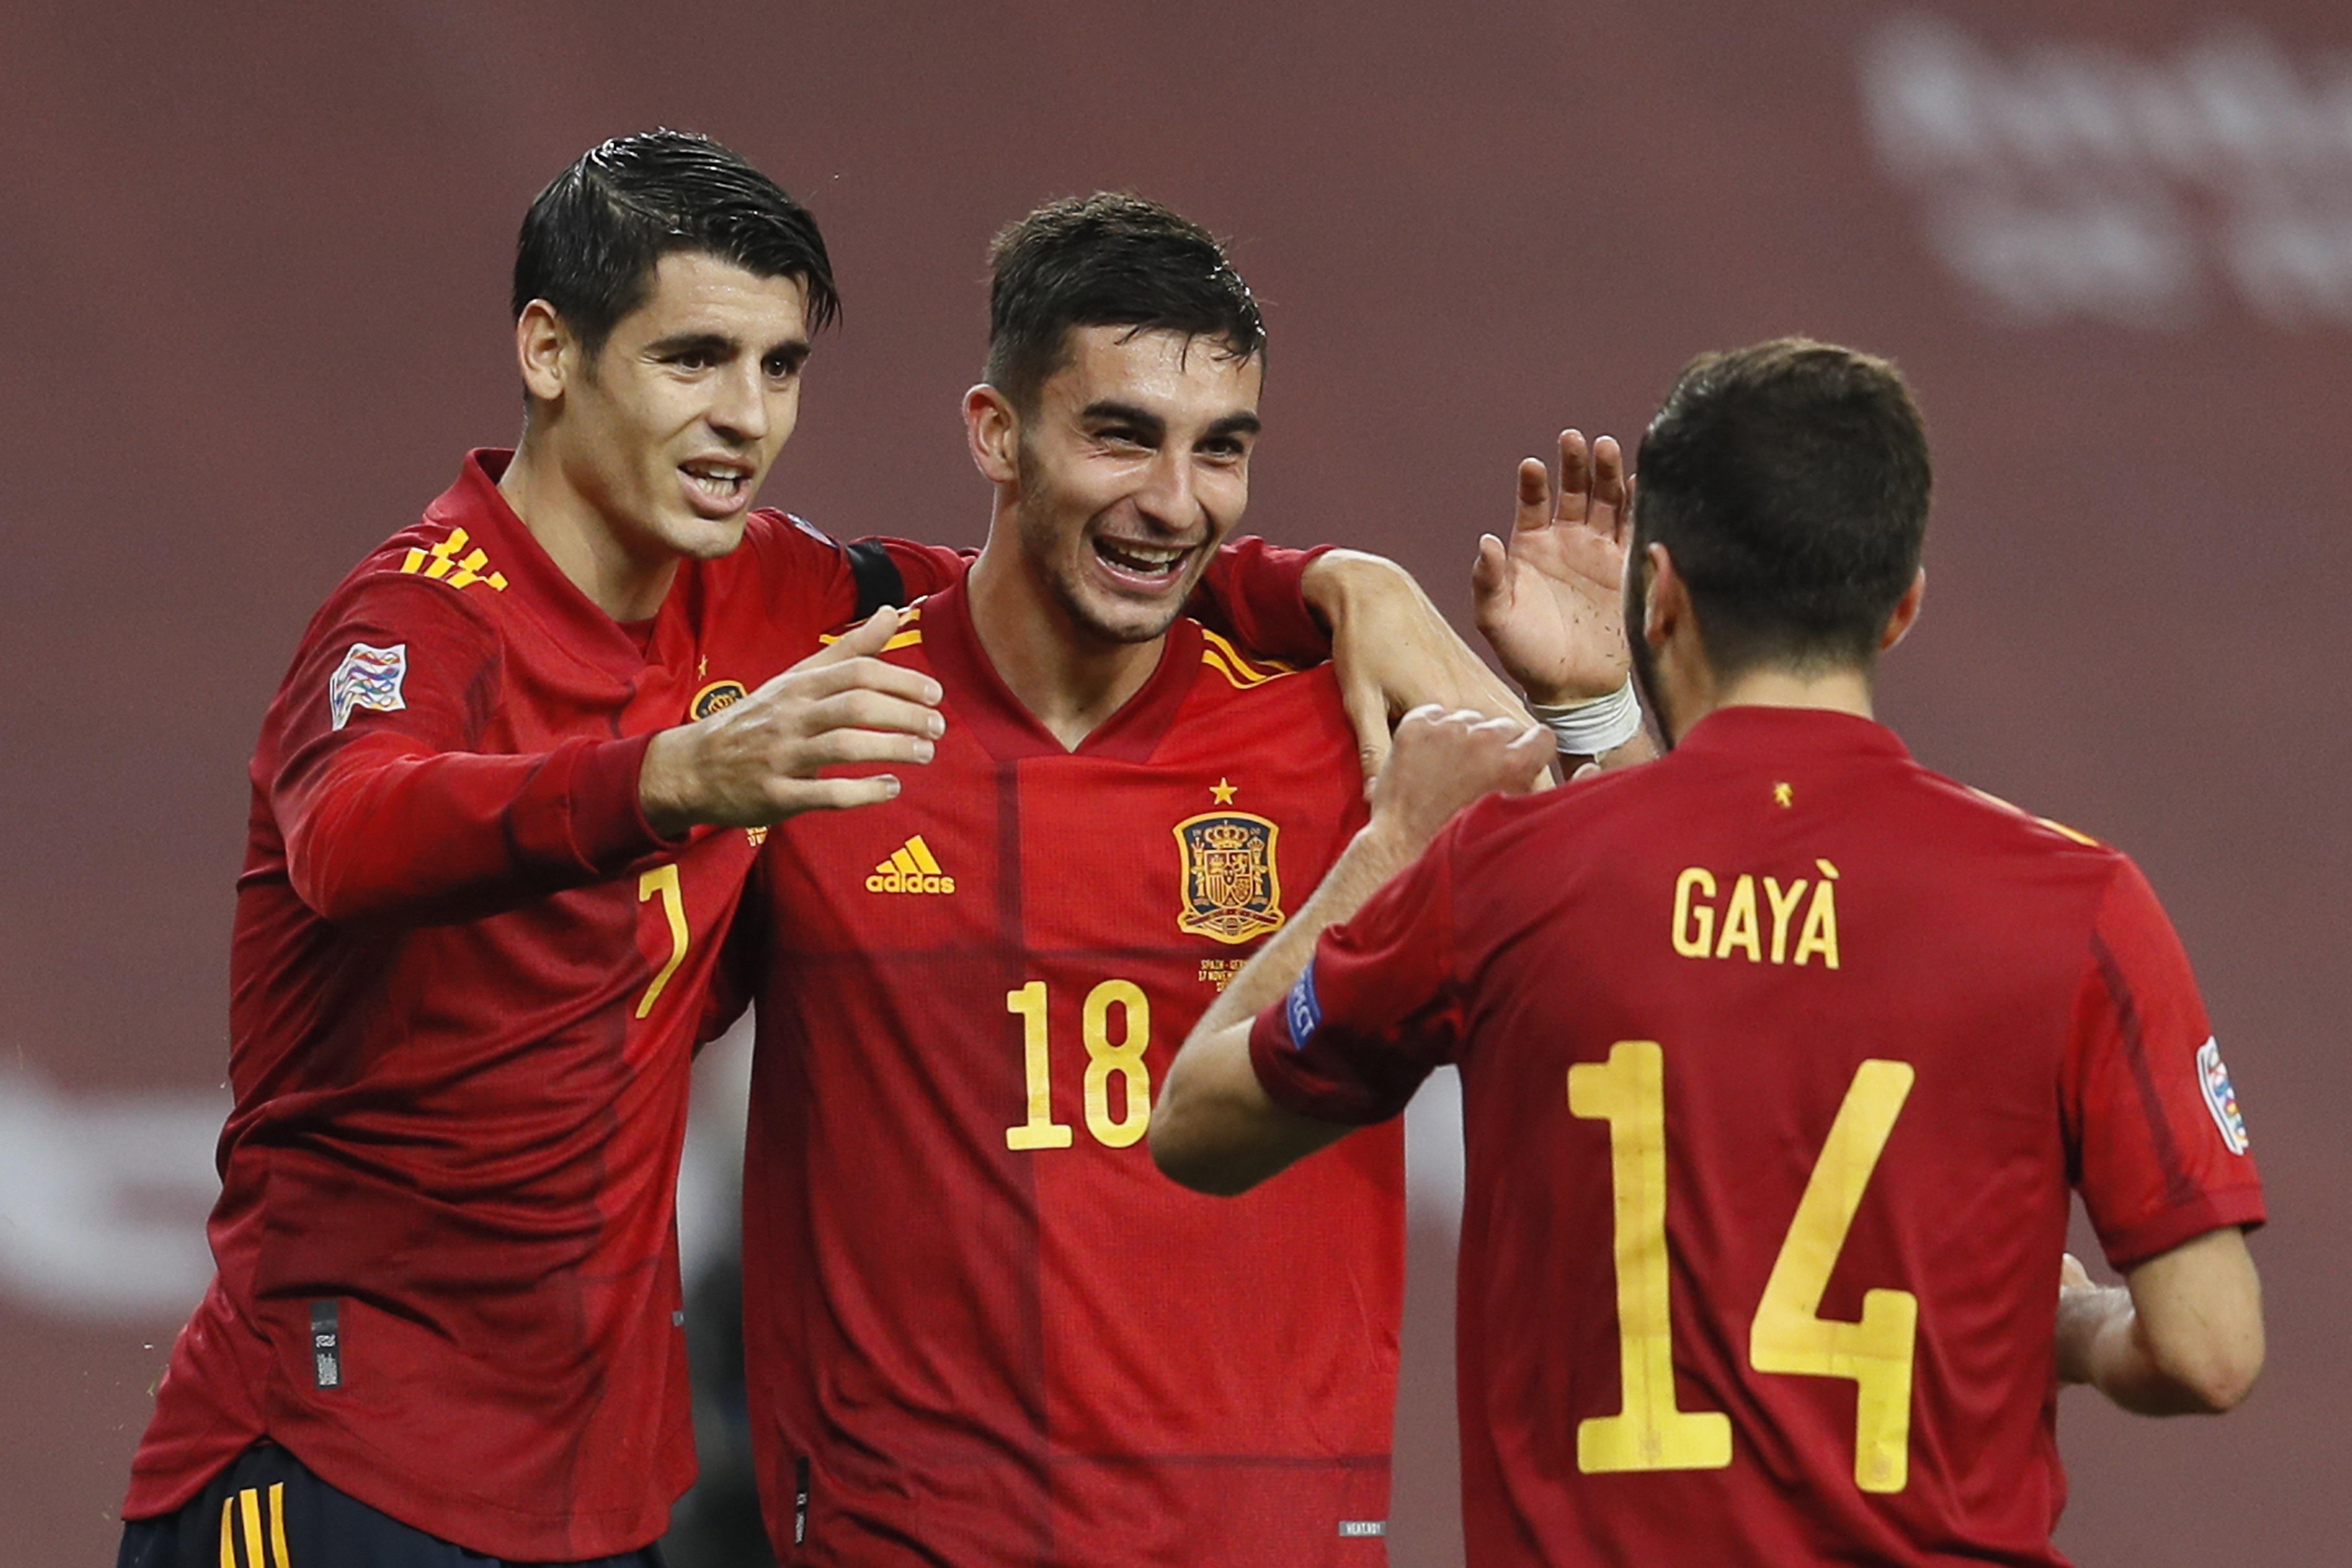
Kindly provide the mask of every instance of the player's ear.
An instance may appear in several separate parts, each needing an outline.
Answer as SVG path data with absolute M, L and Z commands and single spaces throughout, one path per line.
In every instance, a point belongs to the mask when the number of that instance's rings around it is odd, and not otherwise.
M 1018 481 L 1019 418 L 1003 392 L 984 382 L 970 388 L 964 396 L 963 408 L 969 447 L 976 467 L 992 483 L 1009 485 Z
M 1691 616 L 1687 589 L 1675 567 L 1666 545 L 1653 542 L 1643 551 L 1647 580 L 1643 602 L 1642 635 L 1652 647 L 1661 647 Z
M 1926 579 L 1925 568 L 1916 571 L 1911 583 L 1895 606 L 1882 633 L 1878 649 L 1882 653 L 1890 650 L 1902 640 L 1916 623 L 1923 603 Z
M 527 394 L 536 402 L 554 402 L 561 397 L 573 362 L 567 351 L 572 346 L 572 335 L 552 306 L 543 300 L 534 300 L 527 305 L 515 324 L 518 365 Z

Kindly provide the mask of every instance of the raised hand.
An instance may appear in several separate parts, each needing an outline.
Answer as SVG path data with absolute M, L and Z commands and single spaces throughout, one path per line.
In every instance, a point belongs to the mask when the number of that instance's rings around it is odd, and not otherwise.
M 696 823 L 759 827 L 806 810 L 845 808 L 888 800 L 900 791 L 898 778 L 888 773 L 854 778 L 819 777 L 820 769 L 844 763 L 926 763 L 945 722 L 935 708 L 942 694 L 937 682 L 920 672 L 876 658 L 899 626 L 900 611 L 886 607 L 833 644 L 775 677 L 741 700 L 705 719 L 660 732 L 648 747 L 640 777 L 641 800 L 650 825 L 668 836 Z
M 1621 606 L 1633 490 L 1618 442 L 1605 436 L 1589 447 L 1580 432 L 1570 428 L 1559 435 L 1560 480 L 1556 492 L 1545 463 L 1530 457 L 1518 466 L 1517 510 L 1508 542 L 1483 534 L 1472 576 L 1475 621 L 1506 670 L 1538 705 L 1567 705 L 1605 697 L 1623 684 L 1630 668 Z

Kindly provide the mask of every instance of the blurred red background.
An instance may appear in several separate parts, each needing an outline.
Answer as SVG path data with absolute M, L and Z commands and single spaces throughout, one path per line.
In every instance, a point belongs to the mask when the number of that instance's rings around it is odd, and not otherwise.
M 184 8 L 13 5 L 1 18 L 0 472 L 0 800 L 11 843 L 0 874 L 0 1560 L 100 1562 L 152 1379 L 205 1274 L 198 1231 L 223 1097 L 226 941 L 258 715 L 324 590 L 447 482 L 464 447 L 510 442 L 520 414 L 504 303 L 514 226 L 538 185 L 594 140 L 665 122 L 719 135 L 811 203 L 833 247 L 848 314 L 813 362 L 801 429 L 764 496 L 833 530 L 978 542 L 986 510 L 955 416 L 984 349 L 986 238 L 1038 199 L 1109 185 L 1153 194 L 1230 236 L 1275 334 L 1253 528 L 1292 543 L 1335 538 L 1402 558 L 1464 626 L 1475 534 L 1507 522 L 1512 464 L 1570 423 L 1632 437 L 1691 353 L 1801 330 L 1898 358 L 1928 415 L 1939 469 L 1926 622 L 1885 672 L 1884 711 L 1928 763 L 2126 847 L 2150 873 L 2196 959 L 2270 1184 L 2271 1371 L 2248 1407 L 2221 1423 L 2132 1421 L 2070 1394 L 2061 1422 L 2076 1494 L 2060 1538 L 2084 1563 L 2322 1562 L 2352 1530 L 2342 1434 L 2347 1104 L 2346 759 L 2352 350 L 2352 18 L 2329 0 L 2247 0 L 2226 18 L 2190 4 L 1895 5 L 1265 4 L 1247 7 L 531 4 Z M 1421 1207 L 1393 1552 L 1401 1565 L 1454 1562 L 1442 1191 Z

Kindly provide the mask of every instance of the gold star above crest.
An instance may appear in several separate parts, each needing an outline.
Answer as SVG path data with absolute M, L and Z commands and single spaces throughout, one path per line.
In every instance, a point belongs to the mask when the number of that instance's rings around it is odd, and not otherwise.
M 698 658 L 698 680 L 707 679 L 709 662 L 707 654 Z
M 1793 808 L 1793 787 L 1787 782 L 1783 781 L 1775 783 L 1772 793 L 1776 804 L 1783 808 Z
M 1232 804 L 1238 788 L 1231 784 L 1227 780 L 1221 776 L 1217 784 L 1210 788 L 1215 804 L 1222 805 Z

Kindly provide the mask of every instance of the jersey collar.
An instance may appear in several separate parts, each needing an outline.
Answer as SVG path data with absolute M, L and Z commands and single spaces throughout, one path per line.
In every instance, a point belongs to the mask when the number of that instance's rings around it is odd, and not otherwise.
M 1070 752 L 1010 690 L 986 655 L 971 618 L 966 575 L 922 602 L 923 644 L 933 672 L 942 684 L 954 723 L 969 726 L 984 748 L 1000 762 L 1066 755 L 1139 763 L 1148 760 L 1174 721 L 1202 667 L 1202 637 L 1197 623 L 1181 616 L 1165 637 L 1159 664 L 1142 688 Z
M 561 571 L 508 502 L 497 483 L 514 455 L 510 449 L 481 448 L 468 452 L 457 482 L 426 510 L 426 521 L 463 528 L 483 549 L 532 617 L 545 625 L 553 641 L 593 668 L 625 681 L 637 674 L 663 642 L 664 623 L 674 620 L 683 595 L 679 589 L 697 563 L 684 563 L 656 618 L 653 637 L 645 644 L 591 600 Z
M 1908 751 L 1893 731 L 1869 718 L 1826 709 L 1737 705 L 1715 710 L 1697 722 L 1676 746 L 1674 754 L 1740 755 L 1757 752 L 1873 755 L 1907 760 Z

